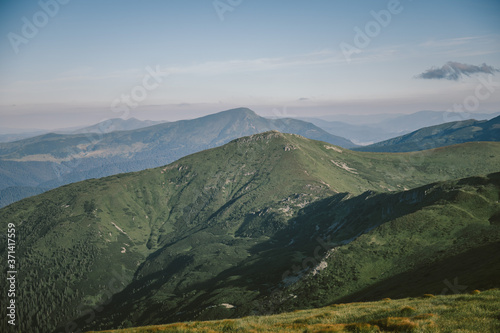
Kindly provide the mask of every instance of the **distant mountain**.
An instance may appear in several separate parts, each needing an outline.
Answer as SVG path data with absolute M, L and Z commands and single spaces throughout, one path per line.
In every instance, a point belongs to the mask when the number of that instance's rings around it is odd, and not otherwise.
M 13 202 L 20 200 L 20 198 L 24 198 L 36 195 L 44 192 L 49 189 L 37 187 L 31 187 L 15 186 L 13 187 L 8 187 L 0 190 L 0 207 L 4 207 Z
M 406 134 L 424 127 L 432 126 L 454 121 L 463 121 L 471 119 L 482 120 L 489 120 L 500 115 L 500 112 L 492 113 L 479 113 L 463 114 L 454 112 L 440 111 L 422 111 L 407 115 L 378 115 L 367 115 L 365 120 L 360 115 L 352 116 L 338 116 L 342 120 L 327 121 L 323 119 L 313 118 L 301 118 L 314 124 L 330 133 L 347 138 L 358 144 L 371 144 Z M 335 119 L 334 115 L 327 119 Z
M 91 133 L 109 133 L 117 131 L 125 131 L 138 129 L 147 127 L 152 126 L 158 124 L 165 123 L 165 121 L 156 121 L 146 120 L 142 121 L 135 118 L 124 119 L 120 118 L 112 118 L 114 119 L 109 119 L 88 127 L 86 127 L 76 130 L 70 132 L 74 134 Z
M 370 125 L 380 123 L 405 115 L 406 114 L 400 113 L 385 113 L 381 114 L 377 113 L 373 114 L 371 113 L 369 114 L 335 114 L 325 115 L 319 116 L 315 118 L 299 118 L 302 119 L 318 119 L 330 122 L 340 122 L 349 124 L 354 125 Z
M 226 111 L 200 118 L 160 124 L 134 130 L 65 135 L 52 133 L 11 143 L 0 144 L 0 190 L 9 187 L 32 187 L 53 188 L 66 184 L 91 178 L 96 178 L 119 173 L 141 170 L 167 164 L 189 154 L 219 146 L 239 137 L 272 130 L 301 135 L 308 138 L 322 141 L 348 148 L 356 147 L 351 141 L 332 135 L 310 123 L 293 119 L 279 119 L 271 120 L 259 116 L 249 109 L 241 108 Z M 23 199 L 22 192 L 16 192 L 20 195 L 11 199 Z
M 236 139 L 223 146 L 190 155 L 162 167 L 75 183 L 15 203 L 0 210 L 0 228 L 7 230 L 8 222 L 16 225 L 16 263 L 22 270 L 17 287 L 16 302 L 20 331 L 33 333 L 71 331 L 165 323 L 183 320 L 202 320 L 278 312 L 283 308 L 304 306 L 345 297 L 419 269 L 441 277 L 457 271 L 441 264 L 439 274 L 429 270 L 441 262 L 497 242 L 500 237 L 498 226 L 498 174 L 464 180 L 451 180 L 498 171 L 500 163 L 500 142 L 471 143 L 423 152 L 396 154 L 357 152 L 297 135 L 273 131 Z M 478 263 L 488 263 L 491 256 L 478 256 L 474 267 L 483 267 L 477 272 L 461 267 L 467 276 L 475 276 L 468 287 L 498 285 L 494 268 Z M 7 239 L 0 239 L 0 255 L 7 257 Z M 425 286 L 420 280 L 411 280 L 406 288 Z M 0 285 L 4 291 L 8 280 L 1 279 Z M 8 319 L 2 315 L 0 325 Z
M 49 132 L 50 131 L 42 130 L 28 130 L 16 129 L 4 128 L 0 128 L 0 143 L 5 142 L 11 142 L 28 138 L 45 134 Z
M 380 152 L 407 152 L 436 148 L 456 144 L 475 141 L 500 141 L 500 116 L 499 116 L 488 121 L 484 120 L 480 121 L 475 120 L 471 120 L 452 122 L 420 129 L 409 134 L 398 137 L 371 145 L 357 148 L 355 149 L 361 151 Z
M 124 119 L 118 118 L 113 118 L 101 122 L 91 126 L 83 127 L 58 129 L 51 131 L 47 130 L 25 129 L 0 128 L 0 142 L 11 142 L 25 139 L 50 133 L 65 134 L 101 133 L 110 133 L 116 131 L 132 130 L 151 126 L 166 122 L 164 121 L 154 121 L 146 120 L 142 121 L 135 118 Z
M 463 113 L 443 111 L 421 111 L 411 114 L 405 115 L 379 123 L 378 126 L 385 129 L 397 128 L 400 132 L 410 132 L 425 127 L 427 127 L 455 121 L 463 121 L 472 119 L 477 120 L 489 120 L 500 115 L 500 112 L 492 113 Z
M 381 141 L 399 135 L 401 132 L 393 130 L 387 130 L 370 125 L 355 125 L 338 121 L 325 121 L 320 119 L 308 118 L 303 118 L 304 120 L 312 123 L 330 133 L 348 138 L 357 144 L 361 145 L 372 144 L 370 143 Z

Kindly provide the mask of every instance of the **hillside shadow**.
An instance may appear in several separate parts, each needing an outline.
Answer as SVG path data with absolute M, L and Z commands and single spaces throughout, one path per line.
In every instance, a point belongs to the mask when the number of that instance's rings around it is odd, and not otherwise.
M 168 283 L 173 271 L 187 267 L 189 258 L 179 258 L 175 265 L 141 278 L 134 281 L 121 292 L 114 295 L 110 304 L 106 306 L 100 317 L 111 319 L 116 323 L 124 320 L 139 307 L 142 311 L 140 316 L 135 318 L 139 324 L 150 324 L 148 320 L 153 312 L 158 315 L 157 319 L 164 323 L 197 319 L 201 306 L 205 307 L 222 290 L 238 289 L 257 292 L 257 298 L 262 299 L 288 284 L 284 277 L 300 276 L 301 271 L 319 264 L 325 254 L 332 248 L 349 242 L 364 233 L 384 223 L 415 212 L 433 203 L 439 199 L 446 199 L 442 194 L 426 195 L 426 191 L 435 185 L 431 184 L 413 190 L 394 193 L 381 193 L 367 192 L 349 199 L 347 192 L 314 202 L 299 210 L 297 216 L 288 220 L 285 224 L 276 224 L 282 228 L 275 230 L 270 238 L 249 248 L 250 257 L 221 272 L 217 276 L 198 283 L 191 284 L 184 290 L 177 290 L 174 296 L 179 299 L 184 312 L 157 302 L 149 304 L 143 302 L 156 293 L 162 285 Z M 341 299 L 341 302 L 376 299 L 387 297 L 396 298 L 411 295 L 417 296 L 429 292 L 437 293 L 444 289 L 443 280 L 447 279 L 452 282 L 455 277 L 464 276 L 460 263 L 467 263 L 466 267 L 486 270 L 486 264 L 474 261 L 474 257 L 498 253 L 499 244 L 471 250 L 452 258 L 391 277 Z M 220 313 L 220 317 L 239 317 L 251 314 L 256 310 L 253 304 L 239 304 L 236 309 Z M 465 282 L 476 288 L 494 286 L 492 282 L 482 283 L 472 279 L 472 272 Z M 243 229 L 250 227 L 253 217 L 249 215 L 241 225 Z M 96 328 L 111 328 L 103 321 L 98 319 Z M 187 294 L 192 290 L 205 291 L 190 297 L 181 296 Z M 490 258 L 491 263 L 500 267 L 498 259 Z M 272 220 L 263 219 L 260 223 L 273 224 Z M 333 300 L 325 300 L 324 305 L 331 304 Z M 219 314 L 214 312 L 212 319 L 216 319 Z M 447 263 L 453 266 L 445 269 Z
M 447 295 L 470 292 L 476 289 L 485 290 L 500 287 L 500 256 L 496 255 L 500 252 L 500 241 L 468 250 L 464 252 L 394 276 L 369 286 L 360 291 L 338 299 L 334 303 L 343 303 L 380 300 L 384 298 L 392 298 L 396 299 L 410 297 L 418 297 L 424 294 Z

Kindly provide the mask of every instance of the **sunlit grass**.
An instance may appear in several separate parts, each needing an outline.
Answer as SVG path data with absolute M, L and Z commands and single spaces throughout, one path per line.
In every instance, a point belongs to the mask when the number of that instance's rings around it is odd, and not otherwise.
M 432 297 L 426 296 L 395 300 L 385 299 L 381 301 L 344 304 L 336 304 L 322 308 L 298 311 L 269 316 L 255 316 L 238 319 L 230 319 L 215 321 L 177 323 L 173 324 L 114 330 L 102 332 L 119 333 L 180 332 L 357 332 L 486 332 L 500 331 L 500 290 L 494 289 L 482 292 L 475 291 L 471 293 L 445 296 L 437 295 Z

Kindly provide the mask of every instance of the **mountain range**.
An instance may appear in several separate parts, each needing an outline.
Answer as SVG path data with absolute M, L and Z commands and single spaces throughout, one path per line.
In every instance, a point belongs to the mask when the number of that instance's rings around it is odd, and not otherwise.
M 109 133 L 115 131 L 132 130 L 146 127 L 165 122 L 163 121 L 139 120 L 135 118 L 124 119 L 118 118 L 113 118 L 102 121 L 94 125 L 90 126 L 70 128 L 58 129 L 52 131 L 40 129 L 17 129 L 0 127 L 0 142 L 11 142 L 39 136 L 50 133 L 63 134 L 99 133 Z
M 454 122 L 423 128 L 408 134 L 398 137 L 363 147 L 353 148 L 360 151 L 383 152 L 405 152 L 416 151 L 475 141 L 500 141 L 500 115 L 490 120 L 469 120 Z
M 347 148 L 365 151 L 379 151 L 396 152 L 420 150 L 471 141 L 484 140 L 495 141 L 499 139 L 497 125 L 498 117 L 486 123 L 476 123 L 472 120 L 441 124 L 443 120 L 465 117 L 461 114 L 445 112 L 423 111 L 408 115 L 386 115 L 372 116 L 368 119 L 345 118 L 359 124 L 333 123 L 317 119 L 309 119 L 326 129 L 324 130 L 310 123 L 295 119 L 267 119 L 259 116 L 249 109 L 239 108 L 196 119 L 174 122 L 141 121 L 134 118 L 126 119 L 111 119 L 88 127 L 50 133 L 14 142 L 0 144 L 0 208 L 21 199 L 68 183 L 125 172 L 137 171 L 166 164 L 191 153 L 219 146 L 239 137 L 271 130 L 302 135 L 309 138 L 324 141 Z M 378 138 L 395 135 L 394 127 L 400 132 L 428 123 L 440 123 L 430 128 L 420 128 L 413 133 L 368 146 L 358 147 L 347 139 L 334 135 L 338 133 L 356 139 L 356 133 L 363 135 L 375 134 Z M 489 117 L 494 114 L 478 114 L 477 117 Z M 478 132 L 482 125 L 487 126 Z
M 71 134 L 94 133 L 109 133 L 117 131 L 127 131 L 144 128 L 163 123 L 166 121 L 163 121 L 139 120 L 135 118 L 121 119 L 123 118 L 113 118 L 98 123 L 94 125 L 85 127 L 70 131 L 56 131 L 56 133 L 63 134 Z
M 356 146 L 349 140 L 330 134 L 310 123 L 293 119 L 266 119 L 245 108 L 226 111 L 196 119 L 164 123 L 132 130 L 110 132 L 110 128 L 128 128 L 144 124 L 144 122 L 131 121 L 104 123 L 81 130 L 87 133 L 73 134 L 59 134 L 51 133 L 36 137 L 8 143 L 0 143 L 0 208 L 30 195 L 66 184 L 92 178 L 97 178 L 114 174 L 142 170 L 167 164 L 189 154 L 222 145 L 239 137 L 272 130 L 302 135 L 308 138 L 320 140 L 347 148 L 352 148 Z
M 236 139 L 222 146 L 198 152 L 161 167 L 70 184 L 12 204 L 0 210 L 0 224 L 5 230 L 13 222 L 20 237 L 16 245 L 19 269 L 23 274 L 18 286 L 20 330 L 35 332 L 59 332 L 65 330 L 102 329 L 166 323 L 185 320 L 202 320 L 272 313 L 391 294 L 397 297 L 419 292 L 439 292 L 447 286 L 441 281 L 458 277 L 471 289 L 498 287 L 498 258 L 492 256 L 500 241 L 500 180 L 500 142 L 476 142 L 417 152 L 394 154 L 351 151 L 329 143 L 308 139 L 302 136 L 272 131 Z M 0 252 L 6 257 L 6 238 L 1 238 Z
M 500 115 L 500 112 L 492 113 L 463 113 L 444 111 L 421 111 L 411 114 L 397 114 L 365 115 L 339 115 L 322 118 L 300 118 L 314 124 L 328 132 L 347 138 L 358 144 L 363 145 L 371 144 L 407 134 L 425 127 L 440 125 L 444 123 L 455 122 L 470 120 L 489 120 Z

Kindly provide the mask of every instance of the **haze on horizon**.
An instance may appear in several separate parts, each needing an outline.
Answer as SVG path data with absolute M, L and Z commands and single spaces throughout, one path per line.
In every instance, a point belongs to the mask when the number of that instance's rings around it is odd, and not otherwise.
M 196 117 L 240 106 L 249 107 L 262 116 L 321 116 L 334 114 L 409 113 L 425 110 L 447 110 L 465 106 L 468 113 L 500 111 L 500 21 L 500 2 L 492 0 L 434 1 L 391 0 L 363 1 L 248 0 L 136 1 L 130 0 L 90 1 L 47 0 L 24 2 L 9 0 L 0 4 L 0 70 L 0 127 L 35 128 L 57 128 L 90 124 L 106 119 L 119 117 L 170 121 Z

